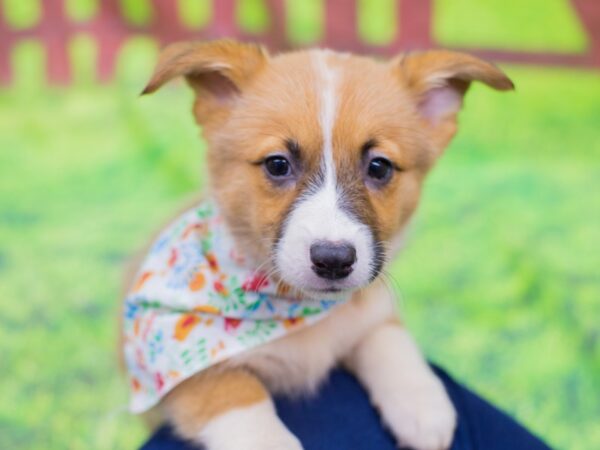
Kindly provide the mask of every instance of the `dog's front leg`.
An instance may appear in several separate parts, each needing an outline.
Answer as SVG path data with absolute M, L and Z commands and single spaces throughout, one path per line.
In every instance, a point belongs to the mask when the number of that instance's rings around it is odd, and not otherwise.
M 389 321 L 374 328 L 351 352 L 346 361 L 347 366 L 353 371 L 367 390 L 375 407 L 379 410 L 383 420 L 398 440 L 398 444 L 419 450 L 440 450 L 449 448 L 451 443 L 456 423 L 456 413 L 441 382 L 435 375 L 424 360 L 411 337 L 401 324 L 395 321 Z
M 177 434 L 186 439 L 201 444 L 208 450 L 303 450 L 297 438 L 288 430 L 277 416 L 271 397 L 261 382 L 252 374 L 242 369 L 230 369 L 228 370 L 210 370 L 186 380 L 165 397 L 161 405 L 166 418 L 174 427 Z

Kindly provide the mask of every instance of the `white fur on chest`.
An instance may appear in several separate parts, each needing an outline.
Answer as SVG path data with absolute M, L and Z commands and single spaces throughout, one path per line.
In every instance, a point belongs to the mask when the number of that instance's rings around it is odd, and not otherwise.
M 381 281 L 377 281 L 373 285 L 354 295 L 348 303 L 338 306 L 325 318 L 311 326 L 256 348 L 228 361 L 226 366 L 247 367 L 259 376 L 271 392 L 280 392 L 294 395 L 313 392 L 333 367 L 341 361 L 372 328 L 395 316 L 394 297 Z

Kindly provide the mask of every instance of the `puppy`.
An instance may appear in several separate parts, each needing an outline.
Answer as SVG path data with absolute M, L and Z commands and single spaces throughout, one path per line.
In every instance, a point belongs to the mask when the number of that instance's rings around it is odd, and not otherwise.
M 157 238 L 139 269 L 125 302 L 123 344 L 132 387 L 132 410 L 151 413 L 172 424 L 179 435 L 211 450 L 289 450 L 303 447 L 277 417 L 270 394 L 275 392 L 295 395 L 314 391 L 335 365 L 343 364 L 360 380 L 398 444 L 421 450 L 436 450 L 449 448 L 457 419 L 444 388 L 428 366 L 395 312 L 395 299 L 382 278 L 387 263 L 396 256 L 404 229 L 417 206 L 423 179 L 457 131 L 457 116 L 470 83 L 478 80 L 497 90 L 512 90 L 513 84 L 496 66 L 466 54 L 437 50 L 401 55 L 386 62 L 322 49 L 270 55 L 260 46 L 223 40 L 204 43 L 179 43 L 166 48 L 144 93 L 152 93 L 173 78 L 184 76 L 195 95 L 193 113 L 208 143 L 209 198 L 178 218 Z

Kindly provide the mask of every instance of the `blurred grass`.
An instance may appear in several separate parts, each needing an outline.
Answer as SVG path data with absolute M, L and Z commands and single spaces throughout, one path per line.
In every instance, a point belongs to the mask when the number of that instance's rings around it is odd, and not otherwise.
M 477 86 L 468 95 L 459 135 L 430 177 L 408 247 L 393 269 L 409 326 L 429 356 L 559 447 L 584 450 L 600 447 L 600 385 L 600 276 L 600 165 L 600 137 L 597 126 L 600 115 L 600 75 L 569 70 L 506 67 L 518 86 L 515 94 L 498 94 Z M 0 448 L 133 448 L 143 440 L 144 429 L 124 411 L 127 394 L 114 358 L 117 305 L 123 263 L 187 197 L 201 189 L 204 147 L 190 114 L 191 94 L 181 86 L 170 86 L 151 98 L 136 98 L 155 57 L 156 47 L 149 39 L 133 39 L 122 52 L 117 79 L 110 86 L 97 86 L 92 83 L 94 45 L 87 36 L 79 36 L 70 49 L 76 61 L 76 84 L 70 89 L 46 89 L 41 78 L 43 56 L 38 44 L 28 43 L 17 51 L 15 87 L 0 92 L 0 351 L 3 373 L 0 389 Z M 561 23 L 555 8 L 540 9 L 541 23 Z M 317 2 L 294 5 L 308 23 Z M 455 14 L 454 39 L 461 39 L 466 18 Z M 516 2 L 504 2 L 497 16 L 505 23 Z M 295 31 L 301 39 L 310 38 L 319 27 L 300 26 Z M 574 28 L 565 27 L 564 42 L 579 42 Z M 491 26 L 489 35 L 500 41 L 505 35 Z M 249 28 L 263 22 L 255 17 L 248 20 Z M 444 7 L 466 8 L 465 0 Z M 208 10 L 197 9 L 200 19 Z
M 490 0 L 481 1 L 469 0 L 435 0 L 434 29 L 436 38 L 444 45 L 471 47 L 488 47 L 504 49 L 517 49 L 533 51 L 580 52 L 585 50 L 588 43 L 584 32 L 568 0 L 530 0 L 522 1 Z

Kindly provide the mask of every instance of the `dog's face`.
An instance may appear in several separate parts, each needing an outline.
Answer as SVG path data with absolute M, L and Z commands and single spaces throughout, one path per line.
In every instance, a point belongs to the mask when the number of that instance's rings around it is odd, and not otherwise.
M 194 112 L 209 144 L 208 158 L 212 189 L 231 231 L 254 264 L 277 274 L 282 281 L 311 295 L 318 295 L 358 289 L 377 277 L 396 240 L 416 207 L 424 176 L 456 132 L 456 116 L 470 82 L 479 80 L 497 89 L 512 89 L 512 82 L 493 65 L 467 55 L 443 51 L 434 51 L 404 56 L 386 62 L 320 50 L 291 53 L 271 57 L 260 47 L 228 41 L 216 41 L 203 44 L 177 44 L 166 49 L 145 92 L 152 92 L 172 77 L 184 75 L 196 93 Z

